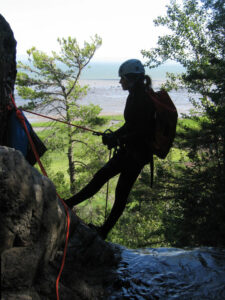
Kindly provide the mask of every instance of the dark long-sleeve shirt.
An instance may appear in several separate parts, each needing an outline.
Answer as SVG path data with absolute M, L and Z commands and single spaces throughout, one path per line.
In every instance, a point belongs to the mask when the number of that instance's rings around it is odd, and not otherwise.
M 128 151 L 132 152 L 135 156 L 140 158 L 142 156 L 143 160 L 148 159 L 151 153 L 150 144 L 153 137 L 154 123 L 154 118 L 155 110 L 154 105 L 145 91 L 144 88 L 138 88 L 133 91 L 131 91 L 127 99 L 124 112 L 124 117 L 125 121 L 124 125 L 117 130 L 116 134 L 122 143 L 124 144 Z

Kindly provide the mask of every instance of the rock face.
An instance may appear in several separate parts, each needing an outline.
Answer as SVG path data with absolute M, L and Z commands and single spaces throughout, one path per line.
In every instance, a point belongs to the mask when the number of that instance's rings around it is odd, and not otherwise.
M 28 164 L 20 152 L 6 147 L 0 147 L 0 193 L 1 197 L 0 206 L 0 220 L 1 224 L 0 231 L 1 263 L 1 278 L 2 300 L 15 299 L 56 299 L 55 286 L 56 277 L 60 269 L 62 258 L 62 251 L 65 243 L 66 225 L 66 217 L 64 208 L 56 195 L 55 187 L 50 180 L 40 174 Z M 118 254 L 113 246 L 105 242 L 94 232 L 73 213 L 71 215 L 70 240 L 65 265 L 59 290 L 62 299 L 105 299 L 104 283 L 111 279 L 113 272 L 113 267 L 116 263 Z
M 100 237 L 80 220 L 75 214 L 70 212 L 71 221 L 69 241 L 65 264 L 59 284 L 59 293 L 60 299 L 70 300 L 83 299 L 87 300 L 150 299 L 185 299 L 189 300 L 198 299 L 225 299 L 225 249 L 202 248 L 185 250 L 172 248 L 146 249 L 129 250 L 103 241 Z M 6 147 L 0 147 L 0 210 L 1 280 L 1 300 L 51 300 L 56 299 L 56 280 L 61 266 L 66 230 L 66 217 L 64 208 L 57 197 L 54 185 L 49 180 L 28 164 L 20 152 Z
M 0 13 L 0 122 L 1 126 L 0 135 L 0 145 L 3 145 L 4 138 L 4 129 L 6 125 L 7 115 L 7 106 L 9 103 L 9 99 L 8 94 L 9 90 L 14 90 L 14 85 L 16 77 L 16 41 L 14 37 L 13 33 L 9 25 Z

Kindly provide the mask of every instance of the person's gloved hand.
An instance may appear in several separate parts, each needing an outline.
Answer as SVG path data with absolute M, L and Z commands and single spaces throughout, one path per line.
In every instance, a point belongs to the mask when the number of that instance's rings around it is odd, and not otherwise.
M 118 140 L 115 133 L 108 129 L 108 130 L 105 131 L 102 136 L 102 141 L 105 146 L 106 144 L 109 150 L 110 150 L 115 147 L 118 146 Z

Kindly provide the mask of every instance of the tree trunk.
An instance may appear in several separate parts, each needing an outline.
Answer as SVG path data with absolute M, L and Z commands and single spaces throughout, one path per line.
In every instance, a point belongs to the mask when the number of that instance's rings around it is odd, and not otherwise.
M 70 126 L 68 126 L 68 136 L 69 140 L 68 153 L 69 171 L 70 183 L 70 192 L 73 194 L 75 194 L 75 162 L 73 154 L 74 150 L 74 143 L 72 137 L 72 131 Z
M 13 33 L 9 25 L 0 13 L 0 122 L 1 126 L 0 135 L 0 145 L 7 145 L 7 134 L 6 136 L 7 128 L 8 110 L 8 106 L 11 102 L 9 95 L 10 91 L 13 93 L 16 76 L 16 41 L 14 37 Z

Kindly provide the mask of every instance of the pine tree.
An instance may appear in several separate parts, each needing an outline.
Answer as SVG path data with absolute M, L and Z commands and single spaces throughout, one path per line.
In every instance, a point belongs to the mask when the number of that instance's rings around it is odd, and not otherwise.
M 78 100 L 87 94 L 88 86 L 81 86 L 79 80 L 83 69 L 87 66 L 102 42 L 101 38 L 96 35 L 91 41 L 91 43 L 85 42 L 83 47 L 80 47 L 76 39 L 71 37 L 58 39 L 60 47 L 60 53 L 53 52 L 50 56 L 34 47 L 27 51 L 29 56 L 28 63 L 19 62 L 18 66 L 19 72 L 17 75 L 17 89 L 19 94 L 22 98 L 30 100 L 28 107 L 34 109 L 47 109 L 47 113 L 56 115 L 62 120 L 69 123 L 79 120 L 83 126 L 91 125 L 98 115 L 101 109 L 97 106 L 93 105 L 85 106 L 78 104 Z M 76 143 L 85 143 L 77 138 L 75 134 L 80 131 L 69 126 L 62 129 L 67 135 L 66 148 L 69 166 L 70 185 L 71 193 L 75 193 L 75 166 L 76 162 L 74 156 L 74 148 Z M 55 136 L 60 128 L 58 127 L 54 132 Z

